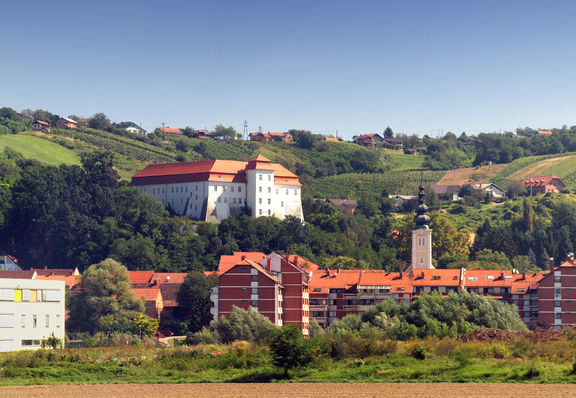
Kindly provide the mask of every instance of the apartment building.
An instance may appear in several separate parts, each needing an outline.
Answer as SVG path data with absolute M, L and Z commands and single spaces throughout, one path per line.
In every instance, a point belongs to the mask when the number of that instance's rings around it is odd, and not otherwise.
M 42 342 L 53 334 L 64 341 L 65 333 L 65 281 L 53 280 L 43 280 L 8 278 L 0 278 L 0 352 L 13 351 L 23 349 L 35 349 L 40 347 Z

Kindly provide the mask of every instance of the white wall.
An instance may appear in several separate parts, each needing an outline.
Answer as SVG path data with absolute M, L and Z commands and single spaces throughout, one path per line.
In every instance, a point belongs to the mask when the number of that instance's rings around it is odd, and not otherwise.
M 40 347 L 39 342 L 48 338 L 52 333 L 63 341 L 65 336 L 65 288 L 64 281 L 17 279 L 0 278 L 0 351 L 11 351 L 23 349 L 35 349 Z M 36 292 L 36 302 L 32 302 L 33 292 Z M 16 302 L 16 297 L 21 295 L 21 300 Z

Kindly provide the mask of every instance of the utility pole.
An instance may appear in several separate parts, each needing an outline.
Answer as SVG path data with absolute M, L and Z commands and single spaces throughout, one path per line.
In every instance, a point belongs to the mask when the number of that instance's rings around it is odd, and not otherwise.
M 166 123 L 164 122 L 161 123 L 161 124 L 163 128 L 165 127 Z
M 248 135 L 248 125 L 246 120 L 244 120 L 243 127 L 243 139 L 246 140 Z
M 259 126 L 258 129 L 259 127 L 259 132 L 262 133 L 262 127 L 260 124 Z

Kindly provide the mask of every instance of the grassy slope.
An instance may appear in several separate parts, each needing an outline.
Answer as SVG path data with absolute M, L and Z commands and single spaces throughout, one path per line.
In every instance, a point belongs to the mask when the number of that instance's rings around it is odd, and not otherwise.
M 21 154 L 26 158 L 33 159 L 52 165 L 65 164 L 81 164 L 78 155 L 73 151 L 60 145 L 39 137 L 26 135 L 0 135 L 0 150 L 4 150 L 4 148 L 8 147 Z

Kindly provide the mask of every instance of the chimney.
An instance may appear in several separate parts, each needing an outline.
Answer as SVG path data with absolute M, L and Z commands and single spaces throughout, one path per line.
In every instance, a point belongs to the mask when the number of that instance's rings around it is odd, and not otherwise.
M 402 279 L 403 277 L 403 273 L 401 270 L 399 273 L 399 278 Z
M 244 255 L 242 255 L 241 258 L 242 261 L 246 259 L 246 256 Z
M 267 271 L 270 272 L 271 272 L 271 259 L 269 256 L 267 259 Z
M 554 259 L 555 258 L 551 257 L 550 256 L 549 261 L 550 272 L 554 272 Z
M 298 266 L 299 259 L 297 255 L 294 257 L 294 265 Z

